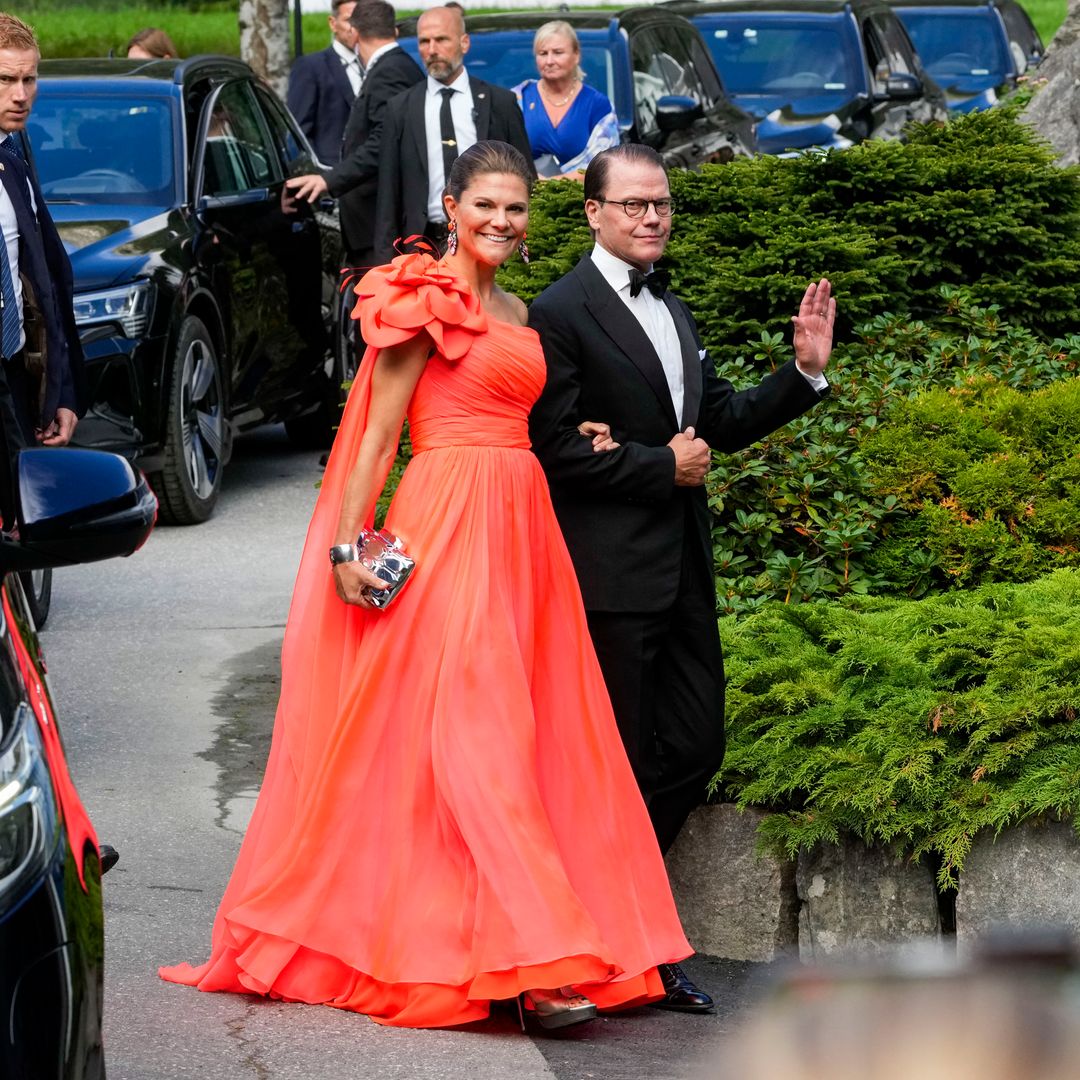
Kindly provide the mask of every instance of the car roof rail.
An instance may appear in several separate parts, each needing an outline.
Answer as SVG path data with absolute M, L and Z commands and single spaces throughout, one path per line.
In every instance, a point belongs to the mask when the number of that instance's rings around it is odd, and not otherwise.
M 216 74 L 244 76 L 251 74 L 251 67 L 238 58 L 219 54 L 198 54 L 178 62 L 173 73 L 173 81 L 177 84 L 182 84 L 200 76 L 211 76 Z

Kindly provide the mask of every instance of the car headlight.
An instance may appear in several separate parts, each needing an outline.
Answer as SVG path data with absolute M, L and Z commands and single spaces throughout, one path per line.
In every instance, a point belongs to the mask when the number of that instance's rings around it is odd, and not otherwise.
M 17 894 L 47 867 L 58 839 L 59 821 L 56 802 L 37 720 L 29 706 L 23 702 L 16 713 L 14 735 L 5 751 L 0 754 L 0 908 L 12 896 Z
M 76 324 L 81 328 L 114 324 L 129 338 L 139 337 L 147 331 L 153 313 L 155 289 L 151 282 L 142 280 L 124 286 L 96 292 L 75 293 L 73 305 Z

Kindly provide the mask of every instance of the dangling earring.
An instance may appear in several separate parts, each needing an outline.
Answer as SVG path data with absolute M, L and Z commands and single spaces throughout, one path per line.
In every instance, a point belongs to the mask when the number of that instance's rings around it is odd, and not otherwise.
M 527 232 L 522 234 L 523 235 L 518 248 L 519 253 L 524 263 L 529 264 L 529 252 L 527 244 Z
M 449 222 L 447 236 L 447 254 L 453 255 L 457 252 L 458 242 L 456 220 L 454 218 Z

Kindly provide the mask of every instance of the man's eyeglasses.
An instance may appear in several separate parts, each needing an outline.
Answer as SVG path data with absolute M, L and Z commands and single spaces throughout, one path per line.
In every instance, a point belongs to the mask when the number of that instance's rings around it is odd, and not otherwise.
M 671 216 L 675 205 L 671 198 L 652 200 L 633 199 L 623 200 L 610 200 L 601 196 L 596 200 L 602 203 L 611 203 L 621 206 L 628 217 L 634 219 L 644 217 L 650 205 L 654 208 L 657 215 L 665 218 Z

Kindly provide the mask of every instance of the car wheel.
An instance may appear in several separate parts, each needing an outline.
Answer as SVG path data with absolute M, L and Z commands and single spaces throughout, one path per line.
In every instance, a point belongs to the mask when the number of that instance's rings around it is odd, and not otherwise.
M 357 337 L 359 326 L 351 318 L 349 305 L 339 298 L 334 332 L 332 356 L 327 359 L 325 376 L 326 380 L 323 397 L 316 410 L 285 421 L 286 432 L 295 445 L 304 449 L 325 449 L 332 445 L 335 433 L 341 421 L 342 407 L 347 396 L 346 384 L 354 380 L 357 366 Z
M 196 317 L 187 316 L 182 324 L 174 352 L 168 406 L 162 471 L 149 479 L 158 497 L 162 520 L 174 524 L 193 524 L 205 521 L 212 513 L 221 488 L 227 431 L 221 370 L 213 341 L 204 323 Z
M 47 619 L 51 605 L 52 577 L 52 570 L 47 568 L 39 570 L 20 572 L 19 576 L 22 584 L 28 607 L 38 630 L 43 628 Z

